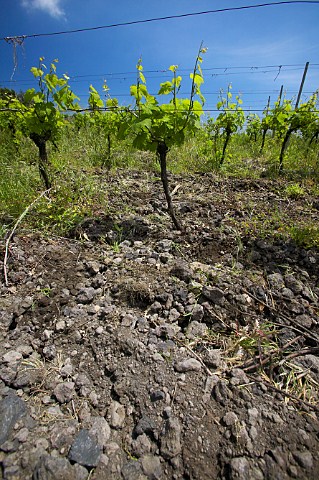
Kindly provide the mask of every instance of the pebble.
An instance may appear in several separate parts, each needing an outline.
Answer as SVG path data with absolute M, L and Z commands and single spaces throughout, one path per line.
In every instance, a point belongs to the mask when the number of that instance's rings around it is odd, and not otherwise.
M 183 262 L 176 262 L 172 269 L 171 268 L 170 275 L 171 275 L 183 281 L 188 282 L 192 279 L 193 271 L 189 268 L 187 264 Z
M 67 377 L 71 377 L 73 373 L 73 367 L 71 363 L 69 363 L 65 365 L 60 369 L 60 374 L 62 377 L 63 378 Z
M 244 370 L 238 368 L 234 368 L 231 372 L 231 378 L 230 383 L 235 386 L 236 385 L 242 385 L 249 384 L 249 380 L 247 376 L 244 371 Z
M 69 451 L 75 435 L 76 431 L 76 426 L 71 424 L 64 424 L 62 429 L 58 422 L 53 428 L 50 433 L 50 440 L 52 447 L 56 449 L 65 451 Z
M 28 429 L 24 427 L 15 435 L 15 440 L 16 438 L 19 442 L 24 443 L 28 440 L 29 434 L 30 433 Z
M 140 457 L 151 452 L 152 444 L 148 436 L 144 433 L 140 435 L 132 442 L 132 451 L 135 456 Z
M 88 304 L 92 302 L 96 294 L 96 290 L 92 287 L 84 288 L 86 287 L 82 288 L 81 288 L 79 293 L 77 296 L 77 302 L 83 304 Z
M 239 420 L 237 414 L 231 411 L 232 412 L 227 412 L 225 416 L 224 415 L 223 420 L 226 426 L 231 426 L 237 424 Z
M 296 321 L 297 322 L 304 327 L 309 329 L 311 328 L 313 324 L 313 320 L 310 316 L 306 314 L 301 314 L 303 315 L 297 315 L 295 319 Z
M 277 290 L 280 290 L 285 287 L 285 284 L 283 276 L 279 273 L 274 273 L 267 276 L 267 279 L 271 287 L 272 287 Z
M 163 458 L 167 459 L 171 459 L 175 457 L 180 454 L 182 449 L 181 444 L 181 426 L 179 421 L 175 416 L 171 416 L 166 420 L 165 420 L 163 429 L 161 433 L 160 440 L 160 452 Z
M 118 402 L 117 401 L 113 401 L 109 409 L 110 422 L 110 426 L 115 429 L 119 429 L 123 428 L 125 420 L 126 415 L 125 412 L 125 407 Z
M 141 459 L 141 463 L 143 472 L 147 477 L 149 479 L 156 480 L 160 480 L 162 477 L 162 470 L 161 463 L 159 457 L 153 455 L 147 454 L 149 455 L 144 455 Z
M 63 320 L 61 320 L 56 323 L 55 328 L 56 332 L 63 332 L 65 330 L 66 326 L 66 322 Z
M 221 289 L 213 287 L 208 286 L 204 286 L 202 290 L 202 294 L 210 301 L 214 304 L 219 305 L 223 305 L 225 302 L 224 292 Z
M 75 383 L 77 387 L 90 386 L 92 383 L 90 379 L 86 374 L 80 373 L 76 376 L 75 381 Z
M 313 457 L 311 453 L 312 452 L 307 451 L 303 452 L 298 451 L 300 452 L 294 452 L 293 455 L 295 459 L 301 467 L 307 469 L 311 469 L 313 465 Z
M 287 274 L 289 275 L 285 275 L 285 282 L 286 286 L 296 294 L 297 294 L 301 293 L 304 288 L 303 284 L 299 281 L 300 280 L 295 279 L 293 275 Z
M 283 310 L 304 327 L 317 332 L 318 326 L 314 313 L 319 289 L 313 286 L 315 267 L 308 262 L 310 252 L 301 252 L 310 275 L 293 262 L 290 275 L 282 275 L 283 268 L 274 269 L 278 249 L 269 242 L 261 242 L 254 270 L 236 262 L 235 254 L 229 255 L 220 232 L 206 231 L 220 244 L 218 251 L 220 264 L 205 251 L 206 243 L 201 244 L 204 263 L 191 264 L 186 260 L 184 239 L 169 231 L 169 238 L 145 245 L 145 237 L 134 243 L 135 231 L 123 232 L 123 237 L 132 235 L 132 241 L 125 240 L 116 254 L 104 241 L 94 246 L 94 255 L 101 261 L 83 260 L 86 245 L 69 243 L 71 272 L 67 260 L 64 268 L 54 264 L 51 270 L 34 279 L 28 277 L 29 267 L 17 281 L 8 304 L 1 298 L 0 320 L 3 326 L 0 357 L 0 415 L 6 419 L 0 423 L 0 434 L 3 438 L 0 455 L 3 476 L 8 479 L 32 477 L 36 480 L 79 480 L 86 479 L 92 467 L 96 478 L 152 479 L 214 476 L 215 456 L 219 454 L 218 467 L 230 480 L 251 478 L 258 480 L 268 473 L 268 466 L 276 466 L 278 476 L 291 472 L 291 477 L 312 476 L 316 460 L 313 456 L 318 443 L 315 415 L 311 411 L 311 428 L 307 429 L 302 416 L 294 423 L 296 412 L 280 404 L 261 383 L 257 397 L 251 379 L 240 369 L 226 370 L 230 374 L 224 377 L 224 346 L 211 335 L 219 332 L 215 312 L 230 329 L 236 324 L 237 310 L 241 310 L 238 320 L 244 333 L 254 326 L 255 313 L 262 322 L 268 314 L 254 298 L 259 298 L 268 304 L 272 294 L 279 313 Z M 3 403 L 13 392 L 23 405 L 21 412 L 5 426 L 11 409 L 3 410 Z M 317 355 L 305 355 L 295 360 L 315 378 L 319 370 Z M 43 298 L 38 305 L 31 296 L 24 301 L 24 293 L 40 291 L 32 288 L 36 285 L 53 288 L 49 300 Z M 22 399 L 30 395 L 30 388 L 40 386 L 37 407 L 51 422 L 40 422 L 34 403 L 23 404 Z M 188 340 L 196 340 L 191 345 L 207 367 L 220 369 L 217 375 L 206 375 L 202 364 L 183 345 Z M 296 335 L 288 325 L 278 325 L 278 340 L 291 339 Z M 31 355 L 41 361 L 38 368 L 25 368 L 20 362 Z M 134 286 L 140 282 L 147 286 L 148 294 L 140 303 Z M 55 242 L 40 251 L 38 259 L 53 260 L 43 256 L 51 248 L 57 255 L 59 246 Z M 128 280 L 137 301 L 130 304 L 125 297 Z M 188 247 L 195 250 L 198 237 L 191 228 L 187 227 L 194 240 Z M 281 428 L 281 422 L 291 422 L 291 435 Z M 14 275 L 14 248 L 9 273 Z M 0 287 L 6 298 L 10 298 L 10 290 Z M 295 254 L 289 253 L 286 263 L 292 263 Z M 74 398 L 76 416 L 68 402 Z M 50 311 L 56 301 L 60 311 Z M 30 408 L 32 424 L 25 413 Z M 216 206 L 208 223 L 216 217 Z M 31 372 L 40 371 L 40 378 Z M 33 472 L 26 471 L 37 464 Z M 191 371 L 203 373 L 189 375 Z M 49 363 L 58 357 L 59 362 Z
M 131 461 L 127 463 L 123 466 L 121 470 L 122 478 L 125 480 L 147 480 L 147 478 L 143 473 L 142 468 L 140 463 L 134 460 L 131 460 Z
M 7 441 L 17 421 L 25 415 L 27 410 L 26 403 L 15 394 L 11 394 L 6 397 L 0 401 L 0 445 Z
M 161 363 L 165 361 L 165 360 L 161 354 L 157 352 L 155 352 L 152 356 L 153 360 L 156 362 L 157 362 Z
M 200 322 L 193 320 L 195 321 L 190 322 L 186 330 L 186 337 L 190 339 L 192 339 L 205 336 L 208 330 L 207 325 L 203 323 L 198 323 Z
M 106 418 L 100 417 L 93 417 L 92 421 L 92 425 L 90 429 L 89 430 L 89 434 L 94 437 L 96 438 L 98 444 L 102 447 L 106 446 L 111 434 L 111 430 L 109 425 L 105 419 Z
M 177 321 L 180 317 L 181 315 L 179 311 L 177 309 L 173 308 L 170 311 L 168 319 L 169 322 L 173 322 Z
M 244 293 L 244 294 L 235 295 L 234 300 L 235 298 L 236 302 L 242 305 L 249 305 L 251 304 L 253 300 L 252 299 L 248 294 Z
M 52 336 L 52 335 L 54 332 L 53 330 L 45 329 L 42 334 L 41 338 L 44 342 L 45 341 L 49 340 Z
M 12 350 L 4 354 L 2 358 L 4 363 L 10 364 L 15 363 L 21 360 L 22 358 L 22 353 L 21 353 L 18 351 Z
M 192 317 L 191 317 L 194 322 L 201 322 L 204 316 L 204 308 L 199 304 L 195 304 L 192 310 L 191 311 Z
M 193 358 L 189 358 L 182 361 L 174 363 L 174 369 L 178 372 L 183 373 L 191 371 L 200 371 L 202 367 L 201 363 L 197 360 Z
M 32 349 L 31 345 L 20 345 L 19 347 L 18 345 L 17 351 L 21 353 L 22 354 L 24 358 L 29 357 L 33 352 L 33 347 Z
M 58 401 L 59 403 L 64 404 L 62 403 L 67 403 L 73 398 L 75 391 L 74 386 L 75 388 L 75 383 L 73 382 L 64 382 L 59 384 L 55 387 L 53 391 L 54 395 Z
M 82 429 L 75 438 L 68 455 L 68 458 L 72 461 L 84 466 L 89 467 L 96 467 L 100 459 L 102 452 L 102 448 L 91 434 L 86 429 Z
M 165 394 L 164 392 L 160 390 L 156 390 L 150 394 L 150 398 L 152 402 L 155 402 L 159 401 L 164 400 L 166 395 Z
M 47 410 L 48 415 L 53 417 L 64 417 L 64 415 L 61 410 L 59 406 L 58 405 L 54 405 L 50 407 Z
M 154 432 L 155 426 L 154 422 L 146 415 L 145 415 L 140 418 L 134 429 L 134 435 L 138 436 L 143 434 L 145 433 L 149 434 Z
M 43 352 L 42 352 L 45 359 L 49 360 L 53 360 L 56 356 L 57 354 L 55 345 L 48 345 L 43 348 Z
M 261 471 L 259 469 L 259 475 L 256 470 L 254 473 L 251 470 L 249 460 L 244 457 L 235 457 L 230 462 L 231 476 L 231 480 L 244 480 L 249 479 L 260 480 L 264 480 L 264 477 Z
M 171 249 L 173 245 L 173 241 L 169 239 L 164 239 L 157 242 L 156 247 L 157 251 L 160 252 L 169 252 Z
M 255 425 L 257 423 L 258 419 L 259 415 L 260 416 L 259 412 L 257 408 L 253 407 L 248 409 L 248 421 L 251 425 Z
M 215 349 L 211 349 L 206 351 L 203 356 L 203 359 L 206 365 L 209 367 L 217 368 L 221 366 L 222 362 L 222 354 L 220 350 Z
M 90 261 L 92 262 L 87 262 L 86 265 L 88 271 L 91 275 L 95 275 L 99 273 L 100 270 L 102 270 L 102 265 L 99 263 L 95 261 Z

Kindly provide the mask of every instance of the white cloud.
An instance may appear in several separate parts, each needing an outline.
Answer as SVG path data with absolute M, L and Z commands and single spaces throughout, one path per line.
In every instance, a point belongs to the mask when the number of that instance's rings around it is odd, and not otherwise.
M 237 64 L 245 62 L 254 62 L 250 64 L 252 65 L 265 64 L 266 61 L 271 62 L 268 64 L 274 64 L 275 59 L 278 58 L 282 59 L 284 52 L 286 59 L 289 54 L 296 53 L 296 47 L 298 44 L 295 38 L 289 38 L 270 41 L 266 38 L 265 41 L 256 41 L 248 43 L 245 39 L 242 45 L 232 45 L 230 49 L 225 51 L 225 46 L 223 46 L 225 53 L 230 61 L 234 61 L 237 60 Z
M 65 17 L 65 13 L 61 6 L 61 2 L 64 0 L 22 0 L 22 6 L 29 10 L 34 9 L 42 10 L 43 12 L 47 13 L 53 17 L 56 18 L 61 18 Z

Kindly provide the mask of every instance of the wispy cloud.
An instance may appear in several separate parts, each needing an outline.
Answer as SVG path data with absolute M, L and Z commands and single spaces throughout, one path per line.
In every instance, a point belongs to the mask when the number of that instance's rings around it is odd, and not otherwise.
M 62 0 L 21 0 L 22 6 L 28 10 L 41 10 L 55 18 L 65 18 L 65 13 L 61 5 Z
M 287 39 L 281 39 L 273 41 L 268 40 L 250 43 L 244 41 L 242 45 L 235 46 L 233 45 L 228 49 L 224 47 L 224 53 L 228 58 L 228 60 L 234 61 L 235 59 L 240 60 L 240 63 L 252 61 L 255 62 L 258 58 L 263 65 L 266 61 L 270 61 L 271 64 L 278 58 L 282 58 L 284 53 L 286 58 L 291 54 L 296 52 L 296 45 L 298 45 L 297 41 L 291 37 Z

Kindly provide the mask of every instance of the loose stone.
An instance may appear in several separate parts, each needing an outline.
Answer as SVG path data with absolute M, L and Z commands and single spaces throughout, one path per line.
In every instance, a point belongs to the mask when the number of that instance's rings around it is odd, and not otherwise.
M 14 426 L 17 421 L 26 414 L 26 403 L 15 394 L 11 394 L 6 397 L 0 401 L 0 445 L 8 440 Z
M 181 426 L 177 418 L 171 416 L 165 421 L 163 429 L 161 435 L 160 440 L 161 444 L 160 449 L 161 455 L 166 459 L 171 459 L 175 457 L 181 453 Z
M 96 467 L 99 461 L 102 451 L 101 447 L 95 439 L 87 430 L 83 429 L 79 433 L 76 437 L 71 447 L 68 457 L 70 460 L 76 462 L 80 464 L 89 467 Z
M 217 305 L 223 305 L 225 301 L 224 292 L 218 288 L 208 286 L 204 286 L 202 290 L 202 293 L 208 300 Z
M 174 369 L 178 372 L 183 373 L 191 371 L 200 371 L 202 367 L 201 363 L 197 360 L 193 358 L 189 358 L 182 361 L 178 362 L 174 364 Z
M 64 382 L 59 384 L 55 387 L 53 392 L 55 396 L 59 403 L 68 403 L 73 397 L 75 392 L 74 387 L 75 386 L 74 382 Z
M 111 434 L 111 430 L 109 425 L 106 420 L 102 417 L 95 417 L 92 422 L 92 426 L 89 431 L 89 434 L 96 438 L 98 443 L 101 447 L 104 447 L 107 443 L 109 439 Z
M 109 411 L 110 419 L 110 426 L 116 429 L 121 429 L 124 425 L 126 413 L 125 415 L 125 407 L 118 402 L 117 401 L 113 401 L 110 407 Z

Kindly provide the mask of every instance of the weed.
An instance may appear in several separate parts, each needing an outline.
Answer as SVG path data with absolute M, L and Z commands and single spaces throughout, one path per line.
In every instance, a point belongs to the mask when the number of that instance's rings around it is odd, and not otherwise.
M 52 291 L 53 290 L 49 287 L 44 287 L 40 289 L 39 292 L 41 294 L 44 296 L 49 297 Z
M 0 222 L 0 239 L 5 238 L 5 237 L 7 234 L 9 230 L 9 225 L 8 225 L 4 223 L 2 225 Z
M 113 227 L 113 228 L 116 233 L 117 239 L 114 243 L 113 245 L 117 246 L 116 248 L 120 249 L 119 248 L 119 244 L 122 242 L 123 238 L 123 227 L 115 223 Z
M 111 246 L 111 247 L 114 252 L 115 253 L 119 253 L 121 249 L 118 241 L 115 241 Z
M 318 390 L 319 384 L 312 377 L 309 371 L 301 366 L 294 363 L 286 362 L 281 366 L 275 383 L 276 387 L 283 391 L 283 396 L 285 393 L 291 394 L 302 400 L 315 404 L 318 402 Z M 289 403 L 289 397 L 285 397 L 285 402 Z
M 276 329 L 274 325 L 270 323 L 259 324 L 257 320 L 252 328 L 248 326 L 238 328 L 230 337 L 228 341 L 228 347 L 227 352 L 237 354 L 241 353 L 241 355 L 245 352 L 251 356 L 255 356 L 260 350 L 265 354 L 273 348 L 277 348 L 277 345 L 275 341 L 276 337 Z
M 295 183 L 287 186 L 284 191 L 288 197 L 292 198 L 293 199 L 297 199 L 302 197 L 305 195 L 305 191 L 299 184 Z
M 314 225 L 300 225 L 298 226 L 294 226 L 290 227 L 289 231 L 290 237 L 294 240 L 296 244 L 302 247 L 309 248 L 315 247 L 319 247 L 319 227 Z

